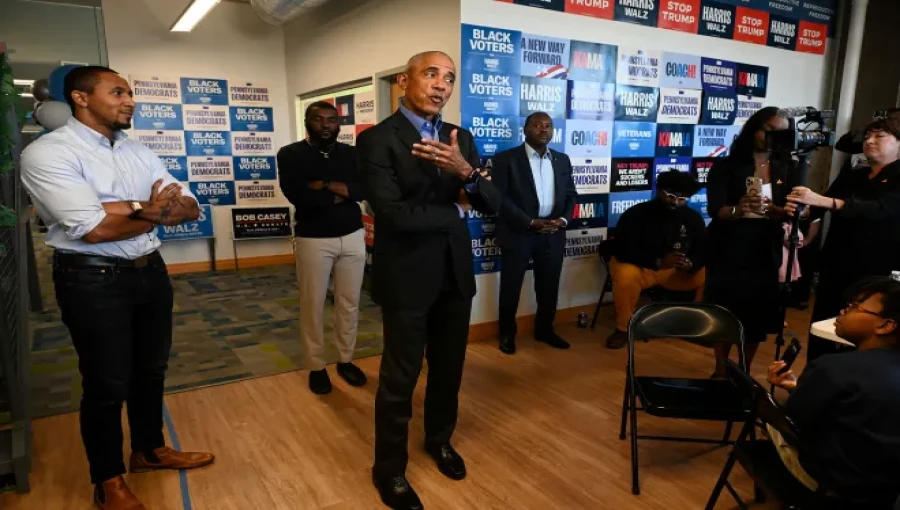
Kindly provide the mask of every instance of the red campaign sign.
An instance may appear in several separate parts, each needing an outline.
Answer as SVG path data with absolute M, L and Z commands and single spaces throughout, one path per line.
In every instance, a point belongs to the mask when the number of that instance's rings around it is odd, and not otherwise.
M 769 14 L 766 12 L 750 9 L 743 7 L 736 7 L 736 20 L 733 39 L 737 41 L 747 42 L 757 44 L 766 45 L 768 40 Z
M 700 0 L 662 0 L 658 20 L 657 27 L 696 34 L 698 32 L 700 13 Z
M 366 214 L 362 214 L 362 220 L 365 229 L 364 236 L 366 246 L 373 247 L 374 245 L 374 218 Z
M 827 25 L 809 22 L 802 20 L 799 23 L 799 27 L 796 42 L 796 51 L 817 54 L 824 54 L 828 29 Z
M 614 9 L 613 0 L 566 0 L 565 7 L 565 12 L 570 13 L 595 17 L 603 19 L 612 20 L 614 16 Z

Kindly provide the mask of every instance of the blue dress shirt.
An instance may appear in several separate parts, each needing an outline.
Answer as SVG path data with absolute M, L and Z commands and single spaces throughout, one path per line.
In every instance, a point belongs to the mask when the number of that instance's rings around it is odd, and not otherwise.
M 46 244 L 61 251 L 134 259 L 152 253 L 161 245 L 155 230 L 127 240 L 99 243 L 87 243 L 81 239 L 100 224 L 107 214 L 101 205 L 106 202 L 148 200 L 155 180 L 163 179 L 162 187 L 177 181 L 166 169 L 159 157 L 138 141 L 128 139 L 126 133 L 118 132 L 114 144 L 106 137 L 71 117 L 66 125 L 32 142 L 21 155 L 22 181 L 47 229 Z M 182 185 L 182 194 L 196 199 L 187 186 Z
M 553 168 L 553 162 L 550 150 L 546 149 L 543 157 L 534 149 L 526 143 L 525 150 L 530 164 L 531 170 L 539 205 L 539 210 L 538 214 L 540 218 L 548 218 L 552 212 L 555 204 L 555 176 Z

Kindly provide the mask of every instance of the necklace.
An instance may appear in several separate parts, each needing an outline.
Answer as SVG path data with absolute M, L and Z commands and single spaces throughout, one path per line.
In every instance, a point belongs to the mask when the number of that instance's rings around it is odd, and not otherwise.
M 308 142 L 310 146 L 314 148 L 327 160 L 330 156 L 330 152 L 332 152 L 336 145 L 336 143 L 332 143 L 330 147 L 327 151 L 324 151 L 320 150 L 318 146 Z

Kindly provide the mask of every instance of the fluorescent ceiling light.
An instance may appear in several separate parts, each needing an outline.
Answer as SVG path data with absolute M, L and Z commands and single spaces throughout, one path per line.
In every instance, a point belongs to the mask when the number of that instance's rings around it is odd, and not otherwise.
M 190 32 L 221 0 L 193 0 L 191 4 L 187 7 L 180 17 L 171 28 L 170 31 L 175 32 Z

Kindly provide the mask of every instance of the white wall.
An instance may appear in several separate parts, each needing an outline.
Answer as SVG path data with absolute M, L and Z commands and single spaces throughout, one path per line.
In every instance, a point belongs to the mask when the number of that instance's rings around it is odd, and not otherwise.
M 830 58 L 726 40 L 617 22 L 488 0 L 461 0 L 461 23 L 495 27 L 560 38 L 661 50 L 718 58 L 769 67 L 769 82 L 766 103 L 782 107 L 795 106 L 825 106 L 827 86 L 826 79 Z M 559 309 L 596 303 L 602 283 L 598 260 L 566 262 L 561 279 Z M 496 320 L 499 288 L 499 274 L 478 276 L 478 294 L 473 305 L 472 323 Z M 533 314 L 536 310 L 530 271 L 524 284 L 519 309 L 519 315 Z
M 401 66 L 415 53 L 428 50 L 441 50 L 447 52 L 458 64 L 460 51 L 459 35 L 460 13 L 458 0 L 333 0 L 284 26 L 286 49 L 288 90 L 291 96 L 301 95 L 363 79 L 371 78 L 376 74 Z M 452 122 L 459 122 L 459 100 L 454 96 L 446 107 L 446 118 Z
M 292 142 L 290 112 L 286 87 L 284 38 L 282 29 L 263 23 L 246 3 L 221 2 L 191 33 L 172 33 L 168 30 L 187 4 L 187 0 L 102 0 L 110 67 L 124 75 L 135 73 L 180 76 L 195 76 L 259 82 L 269 85 L 273 99 L 276 148 Z M 167 262 L 176 263 L 204 261 L 209 260 L 206 239 L 163 244 L 162 252 Z M 217 242 L 217 259 L 233 259 L 229 207 L 217 206 L 213 208 Z M 286 240 L 243 241 L 239 248 L 241 258 L 291 253 L 290 241 Z

